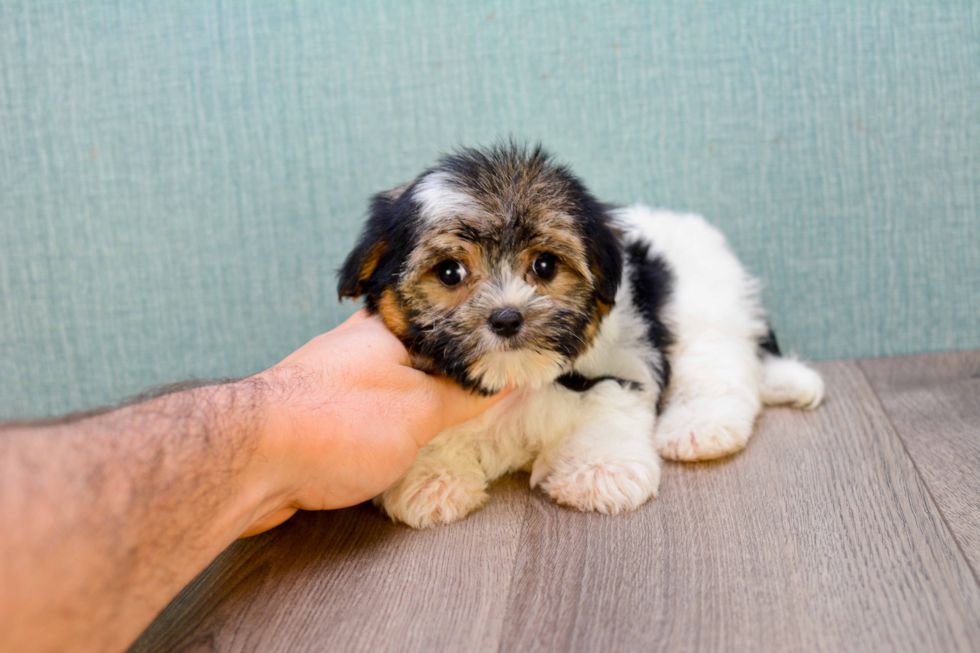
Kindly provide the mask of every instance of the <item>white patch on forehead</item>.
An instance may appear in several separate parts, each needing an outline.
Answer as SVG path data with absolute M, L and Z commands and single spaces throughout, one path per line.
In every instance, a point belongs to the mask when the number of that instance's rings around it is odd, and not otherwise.
M 421 217 L 426 224 L 431 225 L 453 218 L 463 213 L 477 210 L 477 204 L 471 196 L 454 187 L 451 176 L 447 171 L 437 171 L 428 175 L 416 186 L 413 197 L 421 203 Z

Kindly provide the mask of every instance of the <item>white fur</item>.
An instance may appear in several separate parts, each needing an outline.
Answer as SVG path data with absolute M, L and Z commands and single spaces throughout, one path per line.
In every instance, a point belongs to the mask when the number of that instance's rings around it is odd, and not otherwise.
M 479 359 L 473 366 L 473 372 L 481 377 L 484 387 L 502 389 L 509 383 L 517 386 L 536 389 L 553 380 L 562 373 L 562 357 L 557 353 L 545 351 L 537 351 L 524 349 L 511 351 L 495 351 Z
M 766 356 L 763 362 L 763 377 L 760 397 L 765 405 L 792 405 L 799 408 L 811 410 L 819 406 L 824 397 L 824 384 L 819 374 L 796 359 L 773 356 Z
M 551 382 L 563 372 L 564 361 L 561 355 L 552 351 L 527 349 L 506 349 L 510 341 L 493 333 L 488 326 L 472 336 L 478 340 L 478 350 L 483 354 L 473 366 L 473 372 L 481 378 L 483 387 L 495 390 L 501 389 L 507 385 L 536 388 Z M 520 311 L 529 325 L 552 307 L 551 298 L 536 293 L 535 288 L 509 269 L 496 270 L 496 281 L 487 285 L 486 289 L 478 300 L 480 306 L 488 315 L 493 309 L 514 308 Z
M 762 404 L 789 404 L 814 409 L 823 398 L 823 384 L 818 374 L 798 361 L 771 356 L 759 358 L 759 340 L 768 332 L 755 281 L 741 266 L 718 231 L 698 216 L 672 214 L 637 206 L 617 212 L 616 219 L 628 230 L 628 238 L 643 238 L 666 263 L 674 275 L 674 289 L 662 313 L 675 337 L 667 355 L 672 372 L 662 415 L 655 415 L 660 398 L 656 372 L 665 363 L 647 338 L 645 325 L 632 301 L 628 266 L 613 310 L 604 320 L 594 343 L 572 366 L 585 377 L 613 376 L 641 383 L 641 391 L 626 389 L 612 379 L 580 394 L 556 384 L 521 387 L 478 418 L 441 433 L 421 451 L 415 464 L 376 500 L 392 518 L 417 528 L 456 521 L 484 503 L 488 482 L 517 468 L 531 471 L 531 483 L 560 503 L 582 510 L 612 514 L 636 508 L 657 494 L 660 476 L 659 456 L 681 460 L 701 460 L 724 456 L 745 447 Z M 498 375 L 523 360 L 516 356 L 496 362 Z
M 487 295 L 487 301 L 493 304 L 494 308 L 516 307 L 524 311 L 538 303 L 545 304 L 549 303 L 546 298 L 536 293 L 535 287 L 529 284 L 523 279 L 509 270 L 500 270 L 497 275 L 501 277 L 498 283 L 491 285 Z
M 471 213 L 478 208 L 476 201 L 469 195 L 457 189 L 452 182 L 452 175 L 445 171 L 437 171 L 425 176 L 414 191 L 414 198 L 421 203 L 421 216 L 430 224 L 454 218 L 460 214 Z

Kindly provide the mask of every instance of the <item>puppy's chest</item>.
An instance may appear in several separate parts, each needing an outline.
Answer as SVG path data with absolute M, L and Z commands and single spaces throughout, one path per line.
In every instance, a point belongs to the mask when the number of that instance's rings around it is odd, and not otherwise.
M 513 452 L 525 452 L 533 454 L 549 446 L 571 431 L 582 421 L 589 409 L 588 392 L 574 392 L 556 384 L 550 384 L 544 387 L 535 389 L 517 389 L 481 417 L 466 425 L 464 430 L 456 435 L 472 440 L 483 447 Z

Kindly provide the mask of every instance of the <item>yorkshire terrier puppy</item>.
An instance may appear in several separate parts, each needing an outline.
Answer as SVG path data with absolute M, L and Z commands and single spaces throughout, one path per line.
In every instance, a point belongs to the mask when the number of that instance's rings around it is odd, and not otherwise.
M 729 249 L 722 234 L 699 216 L 669 213 L 640 206 L 613 208 L 598 202 L 565 167 L 555 164 L 544 151 L 509 145 L 482 151 L 466 149 L 446 157 L 411 183 L 375 196 L 362 237 L 340 271 L 340 297 L 365 297 L 365 303 L 409 349 L 417 368 L 445 375 L 474 392 L 493 393 L 508 385 L 516 390 L 480 417 L 441 433 L 420 452 L 413 466 L 375 501 L 393 518 L 418 529 L 459 520 L 486 502 L 488 482 L 514 470 L 530 470 L 530 483 L 561 503 L 578 509 L 612 514 L 635 509 L 658 493 L 660 457 L 690 461 L 722 457 L 745 447 L 762 405 L 790 404 L 811 410 L 821 403 L 824 389 L 820 375 L 800 362 L 781 356 L 759 300 L 758 286 Z

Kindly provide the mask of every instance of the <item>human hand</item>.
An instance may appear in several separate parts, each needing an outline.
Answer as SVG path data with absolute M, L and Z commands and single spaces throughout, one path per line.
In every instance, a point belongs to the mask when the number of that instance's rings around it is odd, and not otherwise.
M 472 396 L 452 382 L 412 369 L 407 351 L 382 322 L 361 312 L 333 331 L 316 338 L 275 367 L 243 381 L 180 389 L 112 411 L 44 422 L 0 424 L 0 478 L 5 500 L 0 502 L 0 522 L 17 526 L 0 531 L 0 570 L 10 571 L 0 583 L 0 650 L 123 650 L 178 592 L 237 537 L 259 533 L 287 520 L 297 509 L 319 510 L 353 505 L 379 494 L 412 464 L 420 447 L 446 428 L 476 416 L 501 398 Z
M 451 381 L 410 368 L 409 352 L 377 317 L 370 317 L 363 309 L 332 331 L 315 338 L 274 367 L 244 382 L 260 386 L 262 436 L 256 452 L 265 468 L 269 498 L 243 536 L 254 535 L 275 526 L 292 516 L 297 509 L 318 510 L 350 506 L 374 497 L 396 480 L 414 461 L 418 450 L 443 430 L 478 416 L 508 393 L 507 389 L 490 398 L 469 393 Z

